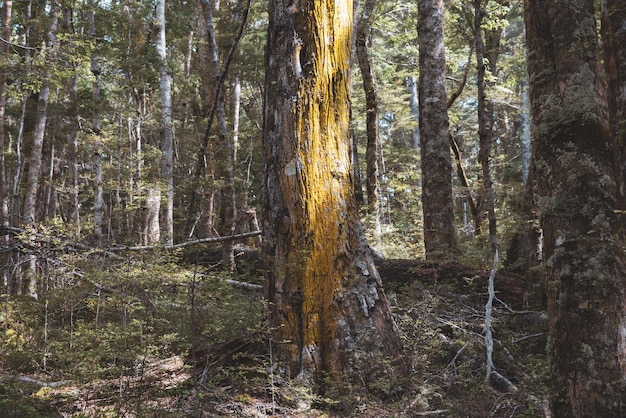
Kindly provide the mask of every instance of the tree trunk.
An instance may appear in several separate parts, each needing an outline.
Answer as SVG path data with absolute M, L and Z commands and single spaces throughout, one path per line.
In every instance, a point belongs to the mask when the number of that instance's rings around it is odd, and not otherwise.
M 624 26 L 626 21 L 626 2 L 619 0 L 601 0 L 601 5 L 603 50 L 604 54 L 605 71 L 607 75 L 608 89 L 611 93 L 608 98 L 609 120 L 612 134 L 621 146 L 621 156 L 622 183 L 620 187 L 622 196 L 625 192 L 626 182 L 626 30 Z
M 220 235 L 224 236 L 233 235 L 235 231 L 236 222 L 236 206 L 234 182 L 234 147 L 228 132 L 226 117 L 224 98 L 221 88 L 214 88 L 214 100 L 216 100 L 217 138 L 215 149 L 216 173 L 217 180 L 222 184 L 220 191 Z M 218 56 L 218 50 L 210 0 L 200 0 L 206 22 L 209 55 L 208 66 L 214 83 L 219 83 L 221 79 Z M 223 261 L 227 269 L 234 269 L 233 241 L 225 241 L 222 246 Z
M 161 112 L 162 135 L 161 140 L 162 161 L 161 168 L 161 175 L 165 190 L 166 199 L 165 206 L 165 216 L 166 246 L 172 246 L 174 235 L 174 222 L 173 218 L 174 206 L 173 147 L 172 112 L 172 94 L 171 90 L 172 78 L 168 71 L 166 45 L 165 16 L 165 0 L 158 0 L 156 10 L 156 19 L 159 29 L 156 48 L 159 59 Z
M 495 73 L 495 64 L 497 53 L 492 53 L 487 61 L 485 59 L 485 45 L 482 26 L 483 16 L 483 11 L 482 0 L 474 0 L 475 15 L 474 24 L 474 31 L 477 66 L 477 106 L 478 118 L 479 152 L 478 158 L 480 162 L 487 207 L 489 230 L 489 240 L 492 252 L 495 252 L 497 248 L 497 228 L 495 212 L 495 202 L 491 174 L 490 159 L 493 137 L 493 105 L 491 101 L 487 99 L 485 91 L 487 86 L 485 77 L 487 62 L 489 63 L 492 73 Z
M 366 129 L 367 135 L 366 158 L 366 188 L 368 199 L 368 212 L 374 216 L 374 237 L 379 245 L 382 232 L 381 227 L 382 215 L 382 207 L 380 187 L 380 168 L 379 164 L 380 158 L 379 151 L 380 147 L 378 99 L 376 90 L 374 73 L 368 56 L 367 45 L 371 29 L 371 20 L 377 0 L 365 0 L 362 13 L 358 21 L 355 45 L 358 62 L 361 73 L 366 102 Z
M 446 74 L 443 29 L 443 0 L 418 0 L 418 30 L 420 75 L 419 80 L 419 94 L 422 182 L 422 199 L 424 215 L 424 241 L 427 260 L 433 260 L 449 257 L 449 253 L 456 247 L 456 242 L 453 207 L 449 125 L 445 84 Z
M 268 317 L 274 346 L 281 361 L 281 369 L 287 377 L 299 377 L 324 391 L 324 383 L 331 383 L 333 389 L 341 389 L 349 373 L 359 375 L 350 382 L 381 383 L 389 379 L 387 363 L 378 355 L 395 356 L 403 350 L 399 331 L 391 315 L 388 301 L 358 219 L 351 178 L 349 120 L 350 47 L 352 32 L 352 3 L 347 0 L 307 0 L 287 6 L 282 0 L 271 0 L 265 86 L 263 206 L 266 256 L 270 264 L 266 276 L 265 291 L 268 302 Z
M 419 120 L 419 105 L 418 86 L 418 82 L 414 76 L 408 76 L 405 80 L 407 88 L 409 95 L 409 102 L 411 114 L 412 119 L 418 126 L 412 129 L 412 146 L 416 149 L 420 149 L 420 143 Z
M 158 185 L 153 185 L 148 188 L 147 195 L 145 201 L 145 211 L 146 211 L 143 237 L 144 235 L 143 245 L 149 246 L 158 244 L 160 240 L 160 225 L 159 218 L 160 208 L 161 192 Z
M 102 160 L 101 127 L 101 107 L 100 68 L 97 55 L 95 51 L 91 53 L 90 62 L 90 70 L 93 76 L 92 85 L 92 101 L 93 105 L 92 118 L 93 148 L 92 155 L 93 159 L 94 191 L 94 205 L 93 209 L 94 217 L 94 237 L 99 245 L 103 237 L 103 218 L 104 210 Z M 91 8 L 87 14 L 89 33 L 95 44 L 97 37 L 95 23 L 95 11 Z
M 538 0 L 527 0 L 525 10 L 534 147 L 533 164 L 536 171 L 536 187 L 541 223 L 544 233 L 544 253 L 547 278 L 552 394 L 552 408 L 554 417 L 626 417 L 626 296 L 625 292 L 626 260 L 624 249 L 624 223 L 618 191 L 621 176 L 616 168 L 617 143 L 609 136 L 603 108 L 604 96 L 599 67 L 595 21 L 592 2 L 585 0 L 556 0 L 548 3 Z
M 4 130 L 7 94 L 6 93 L 6 81 L 7 71 L 3 65 L 0 68 L 0 226 L 5 227 L 10 226 L 9 209 L 10 183 L 8 182 L 7 169 L 5 161 L 5 134 Z M 12 14 L 12 0 L 8 0 L 3 2 L 1 21 L 0 35 L 4 39 L 10 41 Z M 8 273 L 9 268 L 3 268 L 1 280 L 4 285 L 4 292 L 10 294 L 12 289 L 12 285 L 10 277 Z M 6 57 L 9 50 L 9 44 L 6 42 L 0 42 L 0 54 Z M 10 243 L 10 239 L 9 235 L 5 235 L 2 239 L 2 246 L 8 248 Z M 2 265 L 7 265 L 8 254 L 3 254 L 0 258 Z

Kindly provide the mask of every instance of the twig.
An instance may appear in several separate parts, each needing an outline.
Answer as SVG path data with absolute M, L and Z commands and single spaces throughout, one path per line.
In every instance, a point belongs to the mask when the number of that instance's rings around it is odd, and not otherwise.
M 527 335 L 523 337 L 511 340 L 511 343 L 515 344 L 516 343 L 523 341 L 527 339 L 538 337 L 543 335 L 543 333 L 534 333 L 536 334 Z

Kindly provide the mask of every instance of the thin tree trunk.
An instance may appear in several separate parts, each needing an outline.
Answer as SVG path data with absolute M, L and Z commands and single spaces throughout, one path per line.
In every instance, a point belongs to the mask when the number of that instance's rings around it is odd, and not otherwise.
M 71 228 L 71 233 L 74 239 L 80 239 L 80 204 L 79 199 L 78 154 L 78 133 L 80 126 L 78 110 L 77 83 L 77 69 L 75 65 L 72 69 L 73 73 L 70 79 L 69 89 L 70 101 L 69 107 L 71 120 L 70 122 L 71 126 L 68 135 L 68 140 L 69 194 L 69 203 L 68 218 Z M 73 9 L 67 9 L 65 15 L 65 25 L 70 34 L 75 34 L 72 19 Z
M 485 44 L 483 38 L 482 20 L 483 20 L 482 0 L 474 0 L 475 17 L 474 24 L 474 33 L 476 46 L 477 74 L 477 85 L 478 103 L 477 107 L 478 113 L 479 153 L 478 158 L 480 162 L 485 194 L 487 202 L 487 206 L 489 229 L 489 241 L 493 252 L 495 252 L 497 247 L 497 228 L 495 212 L 495 202 L 491 174 L 490 159 L 493 137 L 493 105 L 487 98 L 485 93 L 486 85 L 485 75 L 486 71 L 485 50 Z M 490 59 L 489 63 L 492 67 L 492 71 L 495 71 L 494 64 Z
M 236 206 L 234 182 L 234 147 L 229 134 L 226 119 L 225 105 L 222 90 L 216 88 L 214 92 L 214 98 L 216 102 L 217 134 L 217 143 L 215 148 L 216 174 L 218 181 L 223 184 L 220 190 L 220 235 L 224 236 L 233 235 L 235 231 L 236 222 Z M 218 50 L 210 0 L 201 0 L 204 16 L 206 23 L 209 54 L 208 64 L 210 73 L 214 82 L 219 83 L 222 78 L 219 67 Z M 226 269 L 234 269 L 234 255 L 232 242 L 224 242 L 222 246 L 222 254 Z
M 380 163 L 380 148 L 378 100 L 375 83 L 375 76 L 368 56 L 367 45 L 371 29 L 371 21 L 373 12 L 376 5 L 376 0 L 365 0 L 362 12 L 357 25 L 356 42 L 356 52 L 363 82 L 366 101 L 366 130 L 367 134 L 366 157 L 366 188 L 368 200 L 368 212 L 374 216 L 374 228 L 373 235 L 379 245 L 382 233 L 382 210 L 380 178 L 381 170 Z
M 49 95 L 50 91 L 50 72 L 48 71 L 45 75 L 39 94 L 37 104 L 35 124 L 31 148 L 31 153 L 29 157 L 29 169 L 27 174 L 24 207 L 23 220 L 26 225 L 34 224 L 37 219 L 37 198 L 39 186 L 39 177 L 41 173 L 42 159 L 42 153 L 46 127 Z M 58 20 L 58 6 L 55 1 L 52 1 L 50 7 L 50 15 L 51 19 L 50 26 L 47 33 L 47 41 L 42 49 L 42 53 L 46 54 L 46 58 L 52 63 L 56 48 L 56 36 Z M 28 294 L 33 297 L 37 298 L 38 294 L 37 283 L 37 265 L 35 256 L 31 255 L 28 262 L 25 277 L 28 282 Z
M 157 2 L 156 15 L 156 20 L 159 27 L 158 38 L 156 47 L 159 58 L 160 89 L 161 107 L 161 116 L 162 134 L 161 143 L 162 159 L 161 174 L 163 183 L 165 186 L 166 204 L 165 216 L 166 246 L 173 246 L 174 230 L 174 221 L 173 217 L 174 205 L 174 187 L 173 164 L 174 163 L 173 146 L 172 113 L 172 97 L 171 86 L 172 80 L 168 70 L 167 60 L 165 20 L 165 0 L 160 0 Z
M 412 146 L 416 149 L 420 149 L 419 115 L 419 102 L 418 87 L 418 83 L 417 79 L 413 76 L 408 76 L 405 80 L 407 88 L 409 95 L 409 102 L 412 120 L 418 125 L 412 129 Z
M 443 27 L 443 0 L 418 0 L 418 30 L 420 75 L 419 80 L 419 96 L 422 180 L 422 199 L 424 215 L 424 240 L 427 260 L 447 258 L 456 246 L 456 241 L 453 208 L 449 125 L 445 84 L 446 74 Z
M 150 246 L 158 244 L 160 240 L 160 224 L 159 219 L 161 195 L 160 188 L 156 185 L 151 185 L 148 189 L 145 201 L 146 209 L 145 207 L 146 212 L 144 224 L 143 238 L 143 245 Z
M 92 95 L 93 111 L 91 117 L 92 126 L 91 128 L 94 136 L 93 147 L 93 166 L 94 182 L 93 186 L 94 190 L 94 205 L 93 209 L 94 217 L 94 235 L 98 244 L 102 243 L 103 233 L 103 220 L 104 210 L 103 187 L 101 128 L 101 108 L 100 67 L 95 49 L 90 58 L 90 69 L 93 77 L 92 82 Z M 91 8 L 87 13 L 87 17 L 89 29 L 89 33 L 95 44 L 97 37 L 95 22 L 95 11 Z
M 3 65 L 0 69 L 0 225 L 5 228 L 10 226 L 9 212 L 10 182 L 8 182 L 7 169 L 5 159 L 5 131 L 4 131 L 6 107 L 6 81 L 7 71 Z M 12 15 L 12 0 L 3 2 L 1 22 L 0 35 L 4 40 L 9 41 L 10 39 Z M 3 268 L 1 280 L 5 287 L 4 291 L 9 294 L 11 293 L 10 275 L 8 273 L 9 268 Z M 0 54 L 6 57 L 9 50 L 9 46 L 7 42 L 0 42 Z M 8 248 L 10 243 L 10 237 L 7 235 L 2 238 L 2 245 Z M 3 265 L 7 265 L 7 254 L 3 254 L 0 259 Z
M 532 156 L 531 128 L 530 117 L 530 102 L 528 88 L 528 80 L 527 77 L 522 86 L 522 109 L 520 113 L 520 148 L 522 167 L 522 183 L 525 187 L 528 181 Z

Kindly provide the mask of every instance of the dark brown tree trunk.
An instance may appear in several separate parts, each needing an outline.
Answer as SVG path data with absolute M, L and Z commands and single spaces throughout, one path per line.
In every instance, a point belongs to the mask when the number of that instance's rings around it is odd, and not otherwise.
M 609 135 L 603 107 L 605 100 L 599 68 L 594 10 L 592 2 L 585 0 L 556 0 L 548 3 L 538 0 L 526 0 L 525 20 L 526 24 L 534 146 L 533 164 L 535 171 L 537 199 L 544 236 L 544 253 L 547 278 L 552 396 L 552 409 L 555 417 L 626 417 L 626 299 L 625 288 L 626 266 L 624 224 L 618 190 L 620 175 L 616 166 L 617 144 Z
M 351 176 L 349 122 L 350 47 L 352 32 L 352 2 L 347 0 L 307 0 L 288 5 L 281 0 L 271 0 L 265 86 L 263 206 L 266 256 L 270 263 L 265 284 L 272 341 L 281 361 L 281 369 L 287 377 L 299 377 L 323 391 L 325 382 L 340 390 L 349 374 L 356 373 L 367 384 L 389 381 L 389 364 L 380 357 L 397 356 L 403 350 L 399 331 L 391 315 L 389 304 L 358 219 Z
M 601 0 L 602 34 L 605 69 L 607 76 L 608 89 L 611 93 L 608 98 L 609 119 L 612 133 L 621 146 L 621 159 L 622 181 L 620 189 L 623 196 L 625 192 L 626 182 L 626 27 L 626 2 L 619 0 Z
M 422 199 L 424 215 L 424 240 L 427 259 L 431 260 L 449 257 L 456 245 L 453 207 L 449 123 L 447 109 L 447 97 L 445 84 L 446 74 L 443 27 L 443 0 L 418 0 L 418 28 L 420 76 L 419 81 L 419 92 L 422 183 Z
M 482 23 L 483 19 L 483 0 L 474 0 L 474 6 L 475 12 L 474 31 L 477 66 L 477 100 L 479 147 L 479 153 L 478 158 L 481 165 L 482 176 L 487 207 L 489 230 L 489 240 L 492 251 L 496 252 L 497 246 L 497 226 L 495 212 L 495 202 L 491 172 L 490 159 L 493 137 L 493 105 L 491 101 L 487 99 L 485 91 L 487 86 L 485 77 L 486 73 L 486 66 L 488 61 L 492 72 L 495 72 L 495 64 L 497 53 L 492 50 L 490 56 L 486 62 L 485 49 L 485 43 L 483 35 Z
M 374 216 L 374 238 L 380 242 L 381 232 L 382 211 L 380 185 L 380 174 L 381 168 L 379 163 L 380 159 L 379 150 L 380 149 L 378 100 L 375 83 L 375 77 L 368 53 L 368 39 L 370 35 L 372 14 L 376 5 L 376 0 L 365 0 L 362 13 L 358 20 L 355 47 L 362 78 L 366 102 L 366 130 L 367 134 L 366 157 L 366 188 L 368 200 L 368 212 Z

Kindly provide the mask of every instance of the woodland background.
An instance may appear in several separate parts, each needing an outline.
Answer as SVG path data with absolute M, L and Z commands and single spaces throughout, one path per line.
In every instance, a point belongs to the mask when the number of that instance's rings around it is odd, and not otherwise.
M 357 13 L 351 96 L 356 195 L 367 238 L 382 258 L 377 261 L 398 322 L 415 357 L 413 379 L 402 388 L 376 387 L 376 396 L 335 399 L 314 396 L 273 374 L 273 358 L 262 323 L 263 304 L 259 290 L 263 282 L 257 214 L 261 196 L 264 59 L 268 15 L 265 1 L 113 0 L 4 1 L 0 48 L 0 186 L 3 275 L 0 404 L 9 416 L 196 416 L 334 415 L 349 409 L 365 416 L 542 416 L 547 413 L 546 319 L 539 270 L 540 256 L 520 247 L 520 230 L 529 220 L 525 191 L 530 165 L 530 119 L 522 0 L 445 1 L 446 82 L 453 155 L 453 195 L 457 252 L 434 263 L 424 262 L 417 79 L 418 75 L 417 4 L 395 0 L 362 1 Z M 483 307 L 492 255 L 488 223 L 496 220 L 505 273 L 499 273 L 501 301 L 495 305 L 496 363 L 510 381 L 500 390 L 482 384 L 484 372 Z M 485 40 L 486 73 L 482 74 L 491 106 L 492 138 L 487 154 L 478 134 L 478 78 L 475 42 L 478 32 Z M 377 101 L 377 141 L 368 140 L 368 87 Z M 489 163 L 493 182 L 492 212 L 480 159 Z M 475 5 L 485 13 L 476 27 Z M 220 241 L 220 237 L 245 234 L 240 239 Z M 372 154 L 378 169 L 370 171 Z

